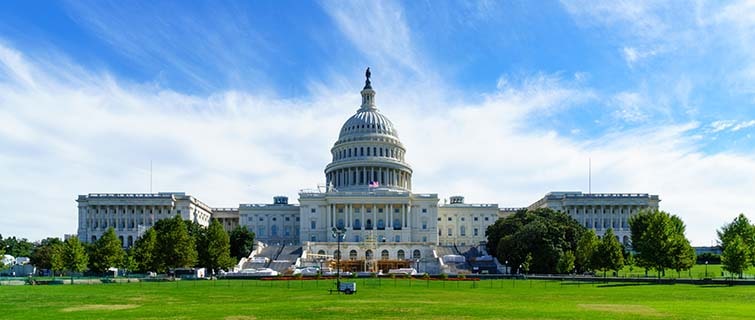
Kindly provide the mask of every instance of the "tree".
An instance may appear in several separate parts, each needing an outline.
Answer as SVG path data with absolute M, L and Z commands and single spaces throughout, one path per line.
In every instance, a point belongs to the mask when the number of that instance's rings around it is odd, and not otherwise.
M 190 235 L 186 224 L 182 219 L 180 215 L 176 215 L 174 218 L 160 220 L 155 223 L 154 228 L 156 232 L 156 257 L 160 272 L 175 268 L 182 268 L 194 266 L 197 260 L 197 252 L 194 238 Z
M 156 244 L 157 246 L 157 234 L 153 227 L 143 232 L 142 236 L 138 238 L 131 249 L 136 265 L 135 269 L 141 272 L 158 271 L 160 267 L 158 262 Z
M 138 268 L 136 261 L 134 257 L 134 251 L 133 249 L 129 249 L 124 252 L 123 258 L 121 261 L 117 266 L 122 269 L 126 271 L 127 273 L 134 270 Z
M 82 244 L 77 237 L 71 237 L 65 241 L 61 254 L 62 264 L 63 268 L 73 273 L 85 271 L 88 263 L 88 258 L 85 247 Z
M 722 261 L 726 267 L 726 261 L 733 263 L 730 268 L 738 269 L 739 260 L 741 259 L 739 256 L 728 259 L 726 258 L 727 247 L 733 243 L 736 238 L 739 238 L 736 249 L 729 250 L 732 254 L 741 255 L 740 251 L 744 250 L 745 260 L 745 264 L 742 270 L 746 269 L 749 265 L 755 265 L 755 227 L 742 213 L 730 223 L 723 226 L 721 230 L 717 230 L 718 242 L 723 251 Z M 729 271 L 735 273 L 742 273 L 740 272 Z
M 495 248 L 495 253 L 499 261 L 509 261 L 508 265 L 517 266 L 523 264 L 529 255 L 530 260 L 528 271 L 536 273 L 556 273 L 558 269 L 558 263 L 562 255 L 569 251 L 575 252 L 577 241 L 585 230 L 582 226 L 563 212 L 557 212 L 550 209 L 541 208 L 528 211 L 522 210 L 511 216 L 499 220 L 487 230 L 493 233 L 488 235 L 488 248 Z M 497 245 L 491 246 L 490 242 L 495 240 L 499 236 Z
M 574 270 L 575 256 L 573 252 L 569 250 L 564 253 L 560 258 L 558 262 L 557 268 L 559 273 L 565 274 L 570 273 Z
M 579 272 L 587 272 L 592 270 L 595 268 L 591 262 L 595 251 L 599 243 L 599 240 L 593 229 L 587 229 L 582 235 L 578 241 L 576 250 L 575 261 L 576 267 Z
M 686 227 L 680 218 L 676 216 L 670 216 L 673 233 L 671 241 L 671 251 L 672 263 L 671 268 L 674 269 L 679 277 L 682 270 L 689 270 L 694 265 L 696 256 L 694 248 L 691 245 L 689 241 L 684 235 Z
M 42 240 L 38 245 L 36 245 L 30 257 L 30 263 L 39 269 L 44 269 L 53 270 L 52 263 L 53 256 L 56 250 L 60 249 L 57 247 L 62 245 L 63 241 L 58 238 L 51 237 Z
M 91 253 L 89 259 L 89 268 L 94 272 L 100 274 L 105 273 L 110 267 L 116 267 L 123 263 L 124 252 L 121 241 L 117 237 L 114 229 L 111 226 L 100 238 L 95 241 L 91 248 Z
M 211 219 L 211 222 L 204 235 L 201 240 L 202 245 L 202 249 L 199 254 L 200 258 L 200 265 L 205 267 L 213 271 L 213 273 L 217 272 L 221 269 L 226 269 L 234 265 L 234 261 L 230 258 L 230 245 L 229 236 L 217 219 Z
M 633 248 L 637 253 L 635 257 L 638 265 L 650 269 L 657 270 L 659 279 L 664 274 L 666 269 L 674 269 L 686 266 L 689 255 L 689 242 L 684 235 L 685 227 L 681 219 L 663 211 L 653 210 L 644 210 L 629 219 L 630 228 L 632 236 Z
M 593 257 L 591 258 L 591 262 L 596 269 L 603 271 L 604 279 L 606 276 L 607 270 L 618 270 L 622 268 L 624 264 L 623 253 L 623 247 L 614 234 L 612 229 L 608 228 L 593 253 Z
M 728 242 L 726 248 L 724 249 L 722 257 L 723 269 L 733 274 L 737 274 L 741 279 L 744 270 L 746 269 L 749 264 L 750 254 L 750 250 L 739 235 L 735 235 L 731 238 L 727 238 Z
M 1 241 L 0 244 L 3 248 L 4 253 L 16 257 L 30 257 L 32 252 L 35 246 L 25 238 L 19 240 L 15 237 L 9 237 Z
M 248 230 L 246 226 L 238 226 L 232 230 L 230 234 L 230 244 L 231 256 L 238 260 L 249 255 L 253 249 L 255 234 Z

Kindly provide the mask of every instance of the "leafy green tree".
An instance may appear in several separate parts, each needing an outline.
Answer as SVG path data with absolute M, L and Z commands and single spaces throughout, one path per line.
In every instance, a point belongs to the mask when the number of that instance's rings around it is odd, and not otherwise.
M 138 266 L 134 257 L 134 252 L 133 248 L 132 248 L 125 251 L 123 257 L 121 261 L 118 265 L 118 267 L 124 270 L 128 273 L 129 273 L 138 268 Z
M 160 270 L 160 266 L 158 258 L 157 247 L 157 234 L 153 227 L 143 233 L 135 242 L 131 250 L 131 254 L 132 254 L 136 264 L 136 269 L 140 272 L 156 271 Z
M 675 269 L 679 278 L 682 270 L 687 270 L 691 269 L 695 262 L 696 254 L 688 239 L 684 235 L 686 227 L 680 218 L 674 215 L 670 217 L 673 234 L 671 241 L 671 252 L 672 262 L 671 269 Z
M 45 269 L 52 270 L 52 257 L 55 252 L 57 246 L 63 245 L 63 241 L 58 238 L 49 237 L 49 238 L 44 239 L 37 245 L 35 247 L 30 257 L 30 263 L 39 269 Z
M 200 257 L 200 265 L 215 273 L 222 269 L 227 269 L 234 265 L 234 261 L 230 256 L 230 241 L 227 233 L 216 219 L 211 219 L 211 222 L 201 240 L 202 248 L 199 255 Z
M 599 243 L 599 240 L 593 229 L 587 229 L 582 235 L 579 239 L 577 244 L 575 257 L 575 261 L 576 267 L 579 272 L 587 272 L 595 269 L 592 263 L 592 259 L 595 252 Z
M 607 270 L 618 270 L 622 268 L 624 264 L 623 251 L 623 247 L 614 234 L 613 229 L 608 228 L 596 248 L 591 259 L 591 264 L 597 269 L 602 271 L 605 279 Z
M 63 268 L 74 273 L 85 271 L 88 263 L 88 256 L 85 248 L 77 237 L 71 237 L 65 241 L 61 255 Z
M 687 265 L 689 250 L 689 242 L 684 235 L 684 225 L 681 219 L 663 211 L 651 210 L 644 210 L 629 218 L 633 247 L 636 252 L 636 260 L 638 265 L 646 268 L 656 270 L 659 278 L 664 274 L 666 269 L 675 269 Z
M 746 266 L 755 265 L 755 226 L 753 226 L 747 217 L 741 214 L 730 223 L 723 226 L 721 230 L 717 230 L 718 240 L 719 244 L 722 248 L 724 257 L 722 257 L 725 262 L 727 260 L 725 256 L 726 248 L 731 244 L 734 239 L 738 237 L 741 242 L 741 248 L 731 251 L 738 253 L 739 250 L 745 250 L 746 254 Z M 733 259 L 729 261 L 739 261 L 738 257 Z
M 557 268 L 559 273 L 566 274 L 570 273 L 574 270 L 575 256 L 573 252 L 569 250 L 564 253 L 560 258 L 558 262 Z
M 100 274 L 105 273 L 109 268 L 119 266 L 123 262 L 124 252 L 121 241 L 118 239 L 114 229 L 111 226 L 101 237 L 94 242 L 91 248 L 91 253 L 89 257 L 89 268 L 94 272 Z
M 526 214 L 528 209 L 524 208 L 519 210 L 509 217 L 499 219 L 493 224 L 486 228 L 487 244 L 487 248 L 488 252 L 495 254 L 499 252 L 498 245 L 503 237 L 510 235 L 521 229 L 523 225 L 529 222 L 533 217 Z
M 194 266 L 197 260 L 197 252 L 194 238 L 190 235 L 186 224 L 182 219 L 180 215 L 176 215 L 174 218 L 160 220 L 155 223 L 154 228 L 156 232 L 156 257 L 159 264 L 159 271 L 163 272 L 172 268 L 182 268 Z
M 750 254 L 750 250 L 738 234 L 727 239 L 728 241 L 726 248 L 724 249 L 722 257 L 723 269 L 737 275 L 742 279 L 743 272 L 749 264 Z
M 254 244 L 255 234 L 248 230 L 246 226 L 238 226 L 232 230 L 230 234 L 230 244 L 231 256 L 238 260 L 249 255 L 253 249 Z
M 20 240 L 15 237 L 10 237 L 3 240 L 1 245 L 3 248 L 4 253 L 16 257 L 30 257 L 32 252 L 35 246 L 25 238 L 20 239 Z
M 550 209 L 541 208 L 528 211 L 520 211 L 513 215 L 497 221 L 489 230 L 502 235 L 496 246 L 496 255 L 499 261 L 509 261 L 509 265 L 516 266 L 523 264 L 528 256 L 531 260 L 528 271 L 539 273 L 556 273 L 559 259 L 567 251 L 575 251 L 577 242 L 585 228 L 563 212 L 557 212 Z M 489 236 L 487 241 L 495 241 L 495 237 Z M 491 247 L 490 242 L 487 247 Z
M 65 262 L 63 256 L 66 243 L 61 241 L 60 243 L 52 244 L 50 252 L 50 269 L 54 279 L 56 272 L 61 273 L 65 268 Z

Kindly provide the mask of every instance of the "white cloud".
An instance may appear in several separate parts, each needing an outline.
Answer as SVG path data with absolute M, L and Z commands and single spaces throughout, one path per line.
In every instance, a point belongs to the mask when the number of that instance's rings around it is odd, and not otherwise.
M 239 203 L 269 202 L 271 196 L 281 194 L 295 198 L 297 190 L 323 182 L 323 168 L 330 161 L 329 151 L 342 124 L 358 106 L 361 78 L 354 79 L 350 90 L 319 90 L 303 100 L 288 100 L 237 91 L 219 92 L 205 96 L 191 96 L 161 89 L 122 82 L 106 75 L 80 74 L 80 69 L 48 69 L 5 46 L 0 49 L 14 59 L 3 59 L 0 80 L 0 150 L 0 194 L 0 211 L 5 213 L 0 233 L 35 238 L 76 232 L 76 195 L 94 192 L 147 192 L 149 187 L 149 161 L 154 161 L 154 191 L 184 191 L 213 206 L 234 206 Z M 647 192 L 661 195 L 663 209 L 679 214 L 688 224 L 687 232 L 695 244 L 706 245 L 715 237 L 715 229 L 741 212 L 752 215 L 755 203 L 749 192 L 755 188 L 755 160 L 752 156 L 724 153 L 708 155 L 699 152 L 689 133 L 698 127 L 695 123 L 618 131 L 580 143 L 545 127 L 533 127 L 530 120 L 546 114 L 557 115 L 574 105 L 596 98 L 591 90 L 565 81 L 557 75 L 539 74 L 503 81 L 498 91 L 487 94 L 480 103 L 447 101 L 443 106 L 426 97 L 442 95 L 436 91 L 416 91 L 412 81 L 384 88 L 375 80 L 381 111 L 394 121 L 408 150 L 407 157 L 414 170 L 414 191 L 439 193 L 442 198 L 463 193 L 469 202 L 498 203 L 502 206 L 526 206 L 551 190 L 585 190 L 587 186 L 587 157 L 593 158 L 593 192 Z M 78 82 L 65 81 L 67 72 L 77 73 Z
M 612 99 L 612 104 L 617 108 L 613 113 L 614 117 L 629 122 L 641 122 L 647 120 L 648 116 L 644 110 L 649 102 L 640 94 L 636 92 L 622 92 L 615 95 Z

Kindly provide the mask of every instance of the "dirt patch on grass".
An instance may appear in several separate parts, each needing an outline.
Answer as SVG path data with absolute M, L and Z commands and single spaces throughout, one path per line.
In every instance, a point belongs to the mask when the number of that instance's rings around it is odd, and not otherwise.
M 86 305 L 76 306 L 65 308 L 60 311 L 64 312 L 88 311 L 107 311 L 124 310 L 139 307 L 139 305 L 131 304 L 124 304 L 120 305 Z
M 662 314 L 655 309 L 644 305 L 634 305 L 612 304 L 578 304 L 578 307 L 589 310 L 608 312 L 620 313 L 625 314 L 633 314 L 647 316 L 662 316 Z
M 258 319 L 254 316 L 228 316 L 223 319 L 227 320 L 254 320 Z

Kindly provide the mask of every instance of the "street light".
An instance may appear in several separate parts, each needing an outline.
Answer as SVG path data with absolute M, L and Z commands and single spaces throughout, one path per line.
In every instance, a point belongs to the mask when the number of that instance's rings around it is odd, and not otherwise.
M 510 274 L 510 271 L 508 265 L 508 260 L 506 260 L 505 263 L 505 268 L 506 274 Z
M 341 228 L 337 228 L 335 227 L 333 228 L 332 229 L 332 236 L 337 239 L 337 254 L 336 258 L 337 260 L 337 268 L 336 272 L 337 278 L 337 289 L 340 293 L 340 255 L 341 257 L 340 243 L 344 238 L 345 240 L 345 234 L 346 230 Z
M 705 278 L 708 278 L 708 263 L 709 263 L 706 259 L 705 264 Z

